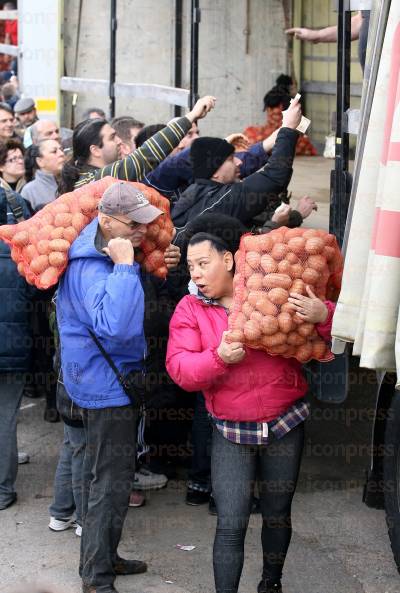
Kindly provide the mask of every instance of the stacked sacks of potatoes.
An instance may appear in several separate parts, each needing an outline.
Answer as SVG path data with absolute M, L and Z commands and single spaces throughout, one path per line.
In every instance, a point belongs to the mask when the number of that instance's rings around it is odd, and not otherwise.
M 249 347 L 265 350 L 269 354 L 295 358 L 303 363 L 313 359 L 324 361 L 332 360 L 333 356 L 327 344 L 321 339 L 316 330 L 314 324 L 305 322 L 296 315 L 292 305 L 288 301 L 289 293 L 294 292 L 307 296 L 306 285 L 310 286 L 316 296 L 323 300 L 335 300 L 338 294 L 343 266 L 342 256 L 334 236 L 322 230 L 281 227 L 267 234 L 255 236 L 247 234 L 242 237 L 239 251 L 235 254 L 236 270 L 234 281 L 234 298 L 229 323 L 231 341 L 241 341 Z
M 71 245 L 81 232 L 97 215 L 97 206 L 105 190 L 118 180 L 111 177 L 105 178 L 63 195 L 47 205 L 30 219 L 15 225 L 5 225 L 0 227 L 0 239 L 10 245 L 12 259 L 17 265 L 19 273 L 30 283 L 41 289 L 46 289 L 56 284 L 68 265 L 68 252 Z M 155 190 L 139 183 L 132 183 L 141 190 L 152 204 L 165 213 L 148 226 L 148 233 L 136 255 L 137 261 L 143 264 L 146 270 L 162 278 L 166 278 L 167 270 L 164 259 L 164 251 L 171 241 L 173 234 L 173 225 L 170 217 L 169 202 Z

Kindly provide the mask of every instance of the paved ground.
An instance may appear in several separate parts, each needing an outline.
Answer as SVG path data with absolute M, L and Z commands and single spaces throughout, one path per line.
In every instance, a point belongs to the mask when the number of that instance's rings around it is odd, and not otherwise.
M 387 535 L 383 511 L 370 510 L 361 502 L 364 473 L 367 466 L 374 402 L 374 378 L 372 374 L 351 369 L 351 394 L 345 404 L 338 406 L 322 404 L 312 400 L 312 417 L 307 423 L 306 445 L 300 481 L 293 508 L 294 534 L 287 561 L 284 582 L 284 593 L 399 593 L 400 578 L 394 565 Z M 8 593 L 11 586 L 27 578 L 39 578 L 59 584 L 66 593 L 80 593 L 80 583 L 77 573 L 79 541 L 72 530 L 54 534 L 47 527 L 53 477 L 62 433 L 62 424 L 53 425 L 43 422 L 43 401 L 24 400 L 18 431 L 20 447 L 31 454 L 31 464 L 20 467 L 17 485 L 19 503 L 1 514 L 0 593 Z M 117 583 L 120 593 L 213 593 L 211 555 L 215 518 L 209 515 L 205 507 L 187 507 L 184 503 L 184 473 L 181 469 L 181 480 L 171 481 L 164 491 L 151 493 L 145 508 L 129 510 L 121 547 L 124 554 L 145 559 L 150 567 L 147 575 L 120 578 Z M 308 193 L 319 201 L 320 209 L 308 222 L 308 226 L 326 226 L 327 202 L 329 194 L 329 172 L 333 163 L 318 159 L 312 160 L 313 174 L 309 175 L 310 163 L 309 159 L 298 159 L 292 185 L 296 197 Z M 260 571 L 260 518 L 254 515 L 251 520 L 246 542 L 246 557 L 240 593 L 255 593 Z M 196 545 L 190 553 L 177 549 L 176 544 Z

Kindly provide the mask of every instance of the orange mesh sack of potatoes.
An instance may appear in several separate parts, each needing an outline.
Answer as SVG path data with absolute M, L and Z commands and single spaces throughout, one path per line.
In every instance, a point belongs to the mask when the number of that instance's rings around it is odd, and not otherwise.
M 240 341 L 250 347 L 263 350 L 270 354 L 294 358 L 303 363 L 313 359 L 324 361 L 332 360 L 333 356 L 328 346 L 317 333 L 315 325 L 299 319 L 288 300 L 290 291 L 308 296 L 304 288 L 308 285 L 321 300 L 333 300 L 338 293 L 343 265 L 342 256 L 334 236 L 321 230 L 282 227 L 267 234 L 257 235 L 246 234 L 242 237 L 239 249 L 235 256 L 236 268 L 234 280 L 234 297 L 232 310 L 229 318 L 230 340 Z
M 18 224 L 0 226 L 0 239 L 6 242 L 11 248 L 11 257 L 17 265 L 19 273 L 25 277 L 28 282 L 40 289 L 46 289 L 56 284 L 68 265 L 68 252 L 71 245 L 81 232 L 97 215 L 97 206 L 105 190 L 118 180 L 111 177 L 105 178 L 63 195 L 47 205 L 31 218 Z M 141 246 L 142 251 L 138 251 L 137 258 L 144 265 L 145 269 L 164 279 L 168 272 L 164 260 L 164 251 L 171 241 L 173 233 L 173 225 L 171 221 L 168 201 L 155 190 L 139 183 L 132 183 L 142 191 L 151 203 L 162 210 L 165 214 L 148 226 L 148 232 Z

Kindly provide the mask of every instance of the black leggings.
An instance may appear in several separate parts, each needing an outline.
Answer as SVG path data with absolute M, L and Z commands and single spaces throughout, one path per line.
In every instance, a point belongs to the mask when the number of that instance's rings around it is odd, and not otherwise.
M 265 446 L 253 446 L 236 444 L 224 438 L 216 428 L 213 429 L 212 453 L 212 489 L 216 504 L 218 517 L 213 554 L 214 573 L 216 593 L 237 593 L 244 560 L 244 542 L 251 510 L 255 482 L 257 481 L 262 515 L 263 578 L 272 583 L 281 580 L 283 566 L 291 538 L 291 505 L 297 482 L 304 440 L 304 423 L 303 422 L 278 441 L 271 435 L 269 444 Z

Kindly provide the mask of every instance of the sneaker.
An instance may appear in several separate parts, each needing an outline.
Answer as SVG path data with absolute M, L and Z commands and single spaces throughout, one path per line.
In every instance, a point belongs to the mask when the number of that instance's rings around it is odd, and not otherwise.
M 77 525 L 75 531 L 76 536 L 81 537 L 82 535 L 82 526 L 78 524 Z
M 208 492 L 187 488 L 185 501 L 187 505 L 193 506 L 197 506 L 208 503 L 210 499 L 210 493 Z
M 282 593 L 282 589 L 280 581 L 273 584 L 269 583 L 269 585 L 267 581 L 268 580 L 262 579 L 259 584 L 257 588 L 257 593 Z
M 142 492 L 133 490 L 135 491 L 132 491 L 129 500 L 129 507 L 140 507 L 145 505 L 146 501 L 145 496 Z
M 134 486 L 134 490 L 147 490 L 160 489 L 166 486 L 168 479 L 164 474 L 158 474 L 154 473 L 143 467 L 141 467 L 135 474 Z
M 56 519 L 56 518 L 51 516 L 50 521 L 48 526 L 51 530 L 56 531 L 63 531 L 76 526 L 76 524 L 73 518 Z
M 17 500 L 17 495 L 15 492 L 10 499 L 6 502 L 2 503 L 0 501 L 0 511 L 8 508 L 14 504 Z
M 24 464 L 29 463 L 30 459 L 29 455 L 25 452 L 21 451 L 22 452 L 18 452 L 18 464 Z

